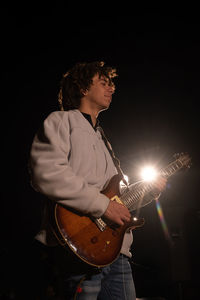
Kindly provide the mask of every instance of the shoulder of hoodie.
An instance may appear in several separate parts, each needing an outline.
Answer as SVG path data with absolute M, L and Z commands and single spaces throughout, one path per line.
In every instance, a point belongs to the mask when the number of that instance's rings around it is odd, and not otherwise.
M 77 110 L 61 111 L 54 111 L 52 112 L 46 117 L 45 122 L 53 122 L 63 123 L 67 124 L 65 123 L 76 121 L 74 122 L 78 124 L 77 120 L 78 121 L 79 120 L 81 115 L 80 111 L 76 109 Z
M 92 135 L 96 135 L 95 131 L 93 129 L 89 123 L 82 115 L 82 113 L 77 109 L 73 109 L 75 110 L 63 111 L 55 111 L 49 114 L 45 121 L 46 124 L 50 124 L 50 127 L 55 126 L 59 131 L 61 127 L 62 128 L 68 128 L 71 134 L 71 131 L 76 129 L 77 130 L 85 131 Z

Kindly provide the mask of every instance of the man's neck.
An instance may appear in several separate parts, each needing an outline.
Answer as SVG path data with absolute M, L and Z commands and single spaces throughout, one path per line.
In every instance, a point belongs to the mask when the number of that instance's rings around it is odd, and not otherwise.
M 91 120 L 92 120 L 93 127 L 95 127 L 97 120 L 98 114 L 95 113 L 90 111 L 91 110 L 79 108 L 80 112 L 85 113 L 91 116 Z

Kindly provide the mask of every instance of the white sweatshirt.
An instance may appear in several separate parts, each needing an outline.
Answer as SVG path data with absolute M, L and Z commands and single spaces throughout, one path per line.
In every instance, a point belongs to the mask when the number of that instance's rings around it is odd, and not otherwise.
M 99 130 L 95 131 L 79 110 L 72 110 L 68 111 L 56 111 L 50 114 L 43 123 L 43 127 L 35 136 L 32 145 L 30 156 L 30 162 L 32 177 L 32 183 L 35 189 L 52 200 L 63 205 L 90 215 L 94 217 L 101 217 L 107 208 L 110 200 L 105 195 L 101 193 L 110 180 L 117 172 L 111 157 L 103 141 Z M 51 232 L 48 228 L 47 222 L 44 221 L 40 232 L 36 235 L 36 239 L 47 245 L 55 244 L 55 240 Z M 125 234 L 124 240 L 121 252 L 128 256 L 132 256 L 129 251 L 132 241 L 132 233 L 130 232 Z

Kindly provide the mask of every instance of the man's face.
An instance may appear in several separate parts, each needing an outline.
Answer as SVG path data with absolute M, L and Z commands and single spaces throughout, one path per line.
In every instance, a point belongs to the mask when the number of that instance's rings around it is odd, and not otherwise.
M 100 79 L 98 74 L 93 77 L 93 82 L 89 88 L 86 92 L 85 96 L 88 102 L 88 103 L 92 108 L 97 110 L 98 111 L 104 110 L 109 108 L 110 104 L 112 100 L 112 95 L 114 92 L 114 87 L 109 85 L 109 82 L 107 78 L 102 76 L 101 75 Z

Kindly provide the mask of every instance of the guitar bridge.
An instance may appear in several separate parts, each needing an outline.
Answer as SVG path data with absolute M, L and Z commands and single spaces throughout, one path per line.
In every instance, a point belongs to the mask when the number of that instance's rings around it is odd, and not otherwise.
M 105 229 L 107 225 L 102 219 L 103 218 L 98 218 L 94 219 L 94 221 L 95 222 L 97 226 L 100 230 L 101 231 L 103 232 Z

